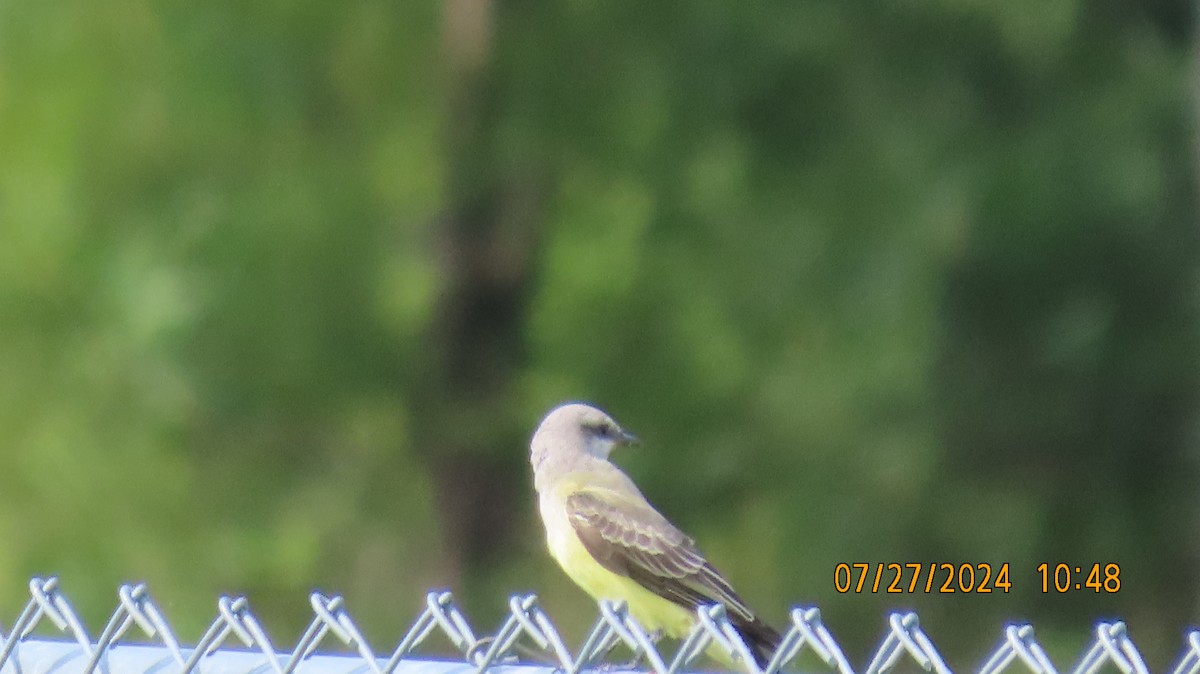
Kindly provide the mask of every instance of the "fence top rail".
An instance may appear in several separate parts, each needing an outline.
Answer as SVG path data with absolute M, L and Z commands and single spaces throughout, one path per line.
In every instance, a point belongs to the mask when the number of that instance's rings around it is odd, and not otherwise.
M 289 651 L 276 647 L 244 597 L 219 597 L 216 616 L 195 645 L 183 646 L 143 583 L 119 587 L 117 606 L 98 636 L 92 637 L 53 577 L 29 581 L 30 598 L 9 630 L 0 625 L 0 674 L 472 674 L 577 674 L 588 669 L 623 669 L 605 658 L 617 644 L 634 653 L 637 669 L 658 674 L 681 674 L 713 648 L 727 654 L 747 674 L 775 674 L 787 670 L 799 656 L 811 652 L 835 674 L 888 674 L 907 658 L 932 674 L 953 674 L 913 612 L 889 614 L 883 637 L 862 670 L 854 669 L 814 607 L 795 607 L 776 654 L 762 667 L 744 655 L 747 650 L 720 605 L 700 608 L 695 629 L 670 651 L 638 623 L 620 603 L 600 602 L 598 617 L 580 648 L 571 650 L 532 594 L 510 597 L 507 617 L 495 633 L 477 636 L 448 591 L 428 592 L 422 612 L 392 648 L 377 652 L 364 638 L 340 597 L 310 594 L 313 617 L 300 639 Z M 1108 664 L 1125 674 L 1150 674 L 1123 622 L 1099 622 L 1092 628 L 1092 640 L 1066 674 L 1094 674 Z M 998 674 L 1014 666 L 1034 674 L 1060 674 L 1038 642 L 1031 624 L 1007 625 L 976 674 Z M 1169 674 L 1200 674 L 1200 629 L 1186 634 L 1183 652 Z M 456 660 L 436 659 L 421 655 L 420 646 L 434 632 L 447 638 L 460 655 Z M 32 635 L 35 629 L 49 625 L 63 635 L 53 639 Z M 340 643 L 341 654 L 318 650 L 332 640 Z

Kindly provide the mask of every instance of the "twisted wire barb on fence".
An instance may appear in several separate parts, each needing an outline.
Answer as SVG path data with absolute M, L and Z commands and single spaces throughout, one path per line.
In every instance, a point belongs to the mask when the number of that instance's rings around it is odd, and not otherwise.
M 602 664 L 612 647 L 622 643 L 640 659 L 641 667 L 657 674 L 681 673 L 714 643 L 750 674 L 777 674 L 808 650 L 838 674 L 857 674 L 814 608 L 795 608 L 777 651 L 764 669 L 758 667 L 720 606 L 701 608 L 696 627 L 670 655 L 660 651 L 656 639 L 627 614 L 623 605 L 601 602 L 597 621 L 576 653 L 569 649 L 533 594 L 510 598 L 508 616 L 496 633 L 478 638 L 448 592 L 429 592 L 422 612 L 390 652 L 378 653 L 368 644 L 339 597 L 311 594 L 313 619 L 291 652 L 278 651 L 243 597 L 218 599 L 216 617 L 195 647 L 182 646 L 144 584 L 120 586 L 118 606 L 97 638 L 93 639 L 61 591 L 57 578 L 31 580 L 30 599 L 9 631 L 0 630 L 0 674 L 457 674 L 495 670 L 508 674 L 574 674 Z M 890 614 L 883 638 L 862 674 L 888 674 L 906 656 L 929 673 L 952 674 L 913 612 Z M 1122 622 L 1096 624 L 1091 642 L 1069 674 L 1094 674 L 1109 662 L 1125 674 L 1149 674 Z M 1033 674 L 1059 674 L 1034 636 L 1033 627 L 1027 625 L 1010 625 L 977 674 L 998 674 L 1017 662 Z M 435 631 L 445 635 L 462 656 L 456 661 L 421 659 L 417 649 Z M 1171 674 L 1200 674 L 1200 630 L 1187 634 L 1184 652 Z M 331 635 L 355 652 L 351 655 L 319 653 L 318 649 Z M 56 640 L 31 637 L 34 628 L 50 623 L 68 638 Z M 152 644 L 134 644 L 121 641 L 135 625 Z M 231 636 L 249 651 L 230 648 Z M 518 650 L 537 660 L 520 662 Z

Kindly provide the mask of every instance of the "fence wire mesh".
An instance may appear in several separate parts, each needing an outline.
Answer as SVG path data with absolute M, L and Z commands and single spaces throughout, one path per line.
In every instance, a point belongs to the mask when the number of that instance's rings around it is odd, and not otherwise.
M 570 650 L 534 595 L 511 596 L 506 619 L 495 633 L 478 637 L 448 592 L 429 592 L 420 615 L 391 651 L 379 653 L 366 641 L 340 598 L 314 593 L 309 597 L 314 617 L 291 651 L 278 650 L 243 597 L 220 597 L 216 616 L 196 646 L 183 646 L 144 584 L 120 586 L 118 605 L 97 638 L 93 639 L 54 579 L 35 578 L 29 583 L 30 599 L 9 631 L 0 626 L 0 674 L 192 674 L 456 674 L 470 671 L 503 674 L 576 674 L 586 669 L 620 670 L 605 658 L 617 644 L 634 652 L 640 670 L 663 674 L 683 672 L 711 646 L 726 653 L 749 674 L 772 674 L 788 670 L 798 657 L 811 652 L 837 674 L 857 674 L 814 608 L 794 608 L 779 648 L 764 668 L 757 665 L 719 605 L 700 609 L 696 628 L 671 651 L 661 651 L 659 642 L 627 613 L 623 605 L 600 602 L 598 618 L 578 651 Z M 953 674 L 912 612 L 889 615 L 883 637 L 861 674 L 888 674 L 908 658 L 927 672 Z M 1096 623 L 1090 644 L 1068 673 L 1093 674 L 1109 664 L 1125 674 L 1149 674 L 1143 660 L 1121 621 Z M 977 674 L 996 674 L 1017 665 L 1034 674 L 1058 674 L 1058 670 L 1035 638 L 1031 624 L 1008 626 Z M 1186 634 L 1183 653 L 1170 674 L 1200 674 L 1200 629 Z M 420 646 L 435 632 L 444 635 L 461 655 L 459 660 L 436 660 L 421 656 Z M 48 625 L 64 634 L 61 639 L 34 637 L 34 630 Z M 332 637 L 341 643 L 342 654 L 318 651 Z M 149 643 L 135 643 L 127 637 L 135 625 Z

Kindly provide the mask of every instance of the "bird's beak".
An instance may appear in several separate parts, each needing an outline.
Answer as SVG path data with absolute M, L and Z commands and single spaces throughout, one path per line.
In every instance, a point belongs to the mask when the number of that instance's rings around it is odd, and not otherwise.
M 641 444 L 641 440 L 636 436 L 622 429 L 619 434 L 619 444 L 623 446 L 636 446 Z

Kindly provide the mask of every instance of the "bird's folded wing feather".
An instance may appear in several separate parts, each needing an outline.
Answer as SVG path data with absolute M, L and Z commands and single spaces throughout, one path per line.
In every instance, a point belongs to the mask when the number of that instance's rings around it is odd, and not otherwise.
M 692 540 L 641 499 L 628 499 L 610 490 L 583 490 L 570 495 L 566 500 L 569 519 L 581 542 L 600 564 L 612 572 L 626 576 L 663 598 L 690 609 L 706 604 L 721 603 L 731 612 L 749 621 L 755 617 L 723 576 L 704 559 Z

